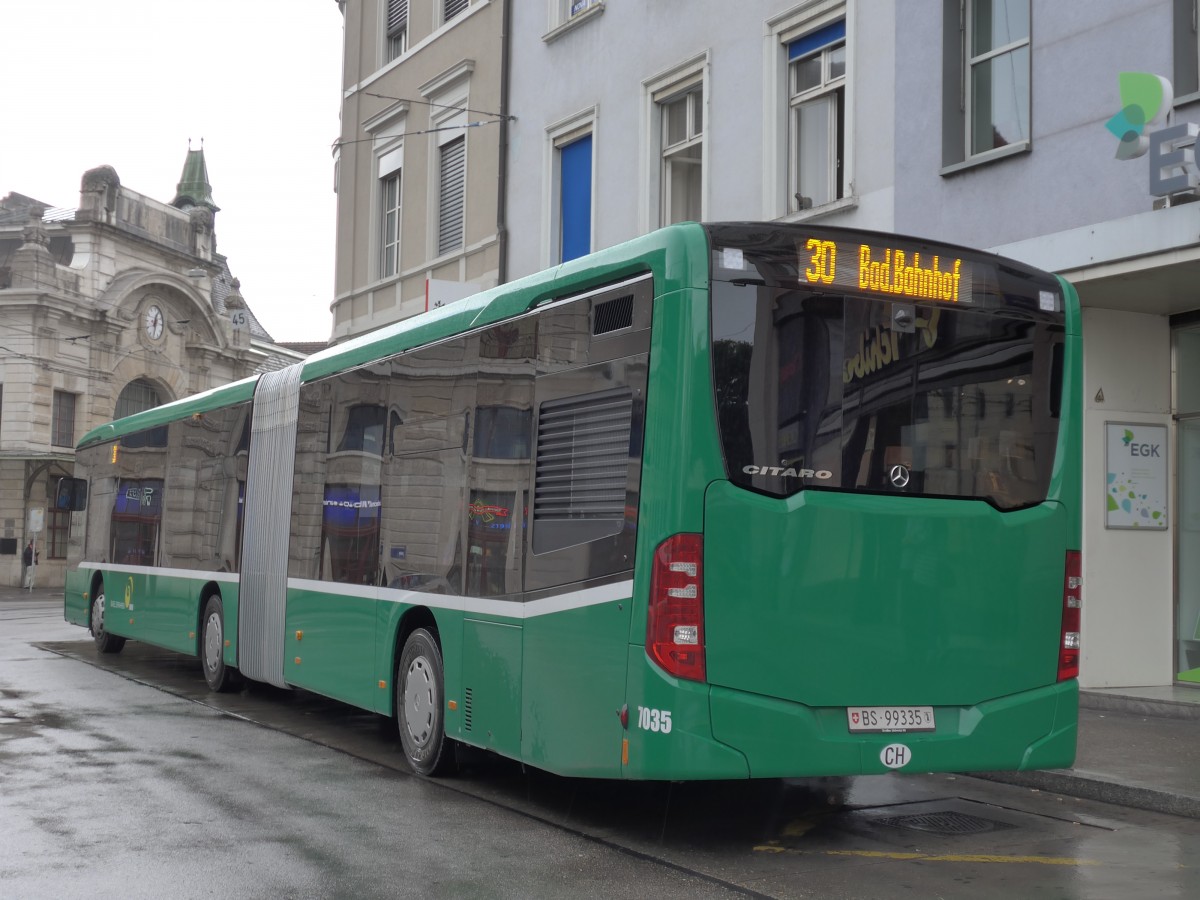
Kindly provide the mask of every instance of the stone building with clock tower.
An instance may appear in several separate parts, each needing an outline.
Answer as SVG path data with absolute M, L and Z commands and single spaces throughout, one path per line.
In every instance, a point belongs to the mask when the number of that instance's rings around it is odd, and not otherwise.
M 57 208 L 15 192 L 0 198 L 0 585 L 21 584 L 21 552 L 31 537 L 36 540 L 40 559 L 35 584 L 42 588 L 62 585 L 70 516 L 52 509 L 56 480 L 72 471 L 74 445 L 84 433 L 103 422 L 260 372 L 281 368 L 304 357 L 302 350 L 276 344 L 248 307 L 226 258 L 216 250 L 214 204 L 202 150 L 189 150 L 175 197 L 167 204 L 125 187 L 113 167 L 101 166 L 83 174 L 77 208 Z

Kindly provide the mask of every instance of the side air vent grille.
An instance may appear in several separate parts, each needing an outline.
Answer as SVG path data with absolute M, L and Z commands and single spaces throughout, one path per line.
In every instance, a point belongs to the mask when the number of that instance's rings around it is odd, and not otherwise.
M 633 295 L 627 295 L 602 302 L 596 303 L 593 310 L 593 335 L 597 336 L 631 327 L 633 323 Z
M 472 732 L 473 702 L 473 688 L 464 688 L 463 723 L 464 731 L 468 732 Z
M 631 389 L 624 388 L 588 395 L 543 403 L 539 415 L 534 514 L 534 522 L 552 520 L 623 519 L 626 497 L 633 400 Z

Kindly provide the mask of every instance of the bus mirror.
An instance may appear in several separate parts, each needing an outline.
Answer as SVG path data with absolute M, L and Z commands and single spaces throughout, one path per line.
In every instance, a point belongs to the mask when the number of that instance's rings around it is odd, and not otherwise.
M 88 485 L 86 480 L 77 478 L 63 477 L 58 480 L 56 492 L 55 509 L 59 510 L 78 511 L 86 510 L 87 505 Z

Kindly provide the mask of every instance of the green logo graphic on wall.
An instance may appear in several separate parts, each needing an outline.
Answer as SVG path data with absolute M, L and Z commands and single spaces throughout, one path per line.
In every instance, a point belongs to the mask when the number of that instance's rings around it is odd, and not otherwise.
M 1141 426 L 1109 423 L 1106 484 L 1106 523 L 1109 528 L 1167 528 L 1166 511 L 1166 431 L 1162 426 Z
M 1162 518 L 1162 510 L 1152 509 L 1146 505 L 1149 496 L 1145 494 L 1138 494 L 1131 484 L 1121 481 L 1116 474 L 1110 472 L 1108 476 L 1109 484 L 1109 492 L 1107 502 L 1108 511 L 1121 511 L 1155 523 Z M 1136 519 L 1132 524 L 1136 527 L 1138 523 Z

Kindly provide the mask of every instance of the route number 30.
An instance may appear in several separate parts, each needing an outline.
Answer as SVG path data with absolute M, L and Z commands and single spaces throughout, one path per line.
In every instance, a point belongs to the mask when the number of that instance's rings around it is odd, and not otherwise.
M 647 708 L 638 706 L 638 727 L 643 730 L 668 734 L 672 729 L 671 711 Z
M 832 283 L 836 273 L 836 261 L 837 245 L 832 241 L 822 241 L 811 237 L 806 243 L 806 249 L 811 251 L 810 266 L 805 269 L 805 276 L 810 283 L 819 282 L 826 284 Z

